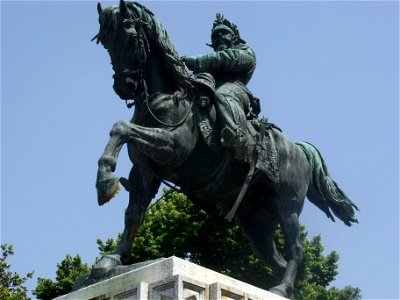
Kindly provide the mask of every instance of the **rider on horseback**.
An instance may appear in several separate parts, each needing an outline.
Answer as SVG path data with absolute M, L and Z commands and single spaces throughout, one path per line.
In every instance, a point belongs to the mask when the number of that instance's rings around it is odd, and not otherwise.
M 245 156 L 247 140 L 246 139 L 246 116 L 249 111 L 250 104 L 253 100 L 253 97 L 246 85 L 251 78 L 256 66 L 256 60 L 254 51 L 241 39 L 236 25 L 223 17 L 221 14 L 217 14 L 211 32 L 211 39 L 212 43 L 210 46 L 214 49 L 215 53 L 192 57 L 182 57 L 187 67 L 194 72 L 206 72 L 210 73 L 215 77 L 216 83 L 215 103 L 218 116 L 222 130 L 221 133 L 223 145 L 232 149 L 235 157 L 241 160 Z

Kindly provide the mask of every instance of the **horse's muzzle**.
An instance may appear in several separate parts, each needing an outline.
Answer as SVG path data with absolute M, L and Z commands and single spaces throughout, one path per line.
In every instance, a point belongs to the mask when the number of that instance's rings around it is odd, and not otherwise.
M 129 77 L 124 77 L 126 78 L 115 78 L 113 88 L 117 95 L 123 100 L 133 100 L 136 93 L 138 84 L 135 80 Z

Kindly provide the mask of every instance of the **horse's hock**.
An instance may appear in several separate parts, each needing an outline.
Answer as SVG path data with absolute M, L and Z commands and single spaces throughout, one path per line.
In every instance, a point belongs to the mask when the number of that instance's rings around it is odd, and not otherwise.
M 81 289 L 55 299 L 72 299 L 107 300 L 137 299 L 144 300 L 150 299 L 153 300 L 206 300 L 229 299 L 253 300 L 257 299 L 261 300 L 272 300 L 287 299 L 251 285 L 194 264 L 176 257 L 171 257 L 156 261 L 123 274 Z

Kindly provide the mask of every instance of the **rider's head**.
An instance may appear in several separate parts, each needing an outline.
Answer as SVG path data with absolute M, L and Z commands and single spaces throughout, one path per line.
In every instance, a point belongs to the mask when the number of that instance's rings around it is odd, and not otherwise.
M 218 13 L 214 22 L 211 32 L 211 42 L 212 42 L 210 46 L 216 51 L 227 49 L 233 47 L 233 46 L 242 43 L 246 42 L 240 38 L 239 30 L 238 30 L 236 25 L 230 21 L 224 18 L 224 16 Z

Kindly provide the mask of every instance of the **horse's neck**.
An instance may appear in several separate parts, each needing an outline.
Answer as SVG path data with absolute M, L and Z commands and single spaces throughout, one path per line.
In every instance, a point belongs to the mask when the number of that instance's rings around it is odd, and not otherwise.
M 156 94 L 154 93 L 165 91 L 169 87 L 166 79 L 166 75 L 164 70 L 163 70 L 159 60 L 154 53 L 156 51 L 150 51 L 147 59 L 146 68 L 146 81 L 149 95 Z

